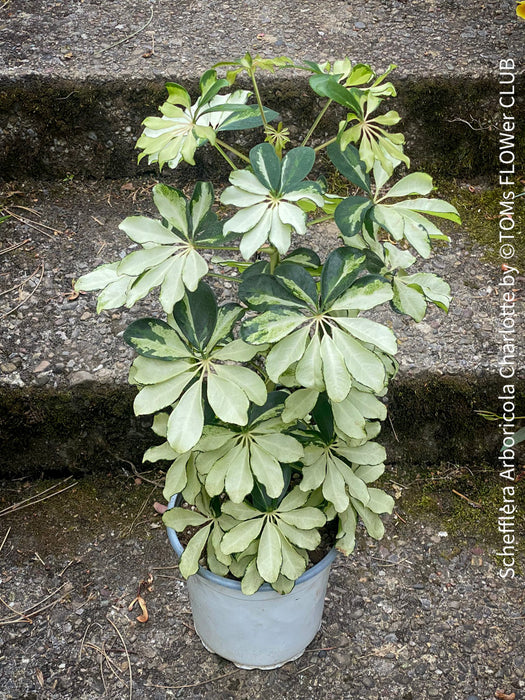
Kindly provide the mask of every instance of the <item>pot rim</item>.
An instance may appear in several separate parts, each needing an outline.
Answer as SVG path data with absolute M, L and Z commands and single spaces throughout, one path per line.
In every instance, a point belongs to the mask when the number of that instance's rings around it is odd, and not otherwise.
M 296 580 L 295 585 L 299 585 L 307 581 L 331 566 L 337 555 L 337 550 L 333 547 L 319 562 L 307 570 Z M 197 574 L 210 581 L 227 588 L 234 589 L 241 592 L 241 582 L 236 580 L 226 578 L 218 575 L 199 565 Z M 179 559 L 183 552 L 184 548 L 178 538 L 177 533 L 172 527 L 167 527 L 168 538 L 172 547 Z M 182 499 L 181 494 L 175 494 L 170 499 L 168 505 L 168 510 L 176 506 Z M 257 591 L 275 591 L 271 585 L 265 582 Z

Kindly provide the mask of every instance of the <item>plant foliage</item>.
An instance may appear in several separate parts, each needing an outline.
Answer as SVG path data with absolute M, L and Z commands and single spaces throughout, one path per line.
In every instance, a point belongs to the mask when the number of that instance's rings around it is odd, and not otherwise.
M 247 54 L 239 60 L 221 63 L 203 74 L 195 103 L 184 87 L 170 82 L 160 117 L 148 117 L 137 146 L 149 162 L 174 168 L 182 161 L 193 164 L 197 147 L 215 147 L 231 166 L 230 183 L 219 197 L 222 204 L 235 210 L 220 220 L 215 212 L 215 195 L 210 182 L 197 182 L 191 196 L 161 183 L 152 192 L 159 217 L 131 216 L 119 226 L 139 248 L 118 261 L 101 266 L 77 281 L 76 290 L 99 290 L 98 310 L 131 306 L 155 289 L 166 318 L 143 318 L 130 323 L 123 338 L 136 352 L 129 379 L 138 389 L 134 404 L 136 415 L 153 414 L 153 431 L 164 441 L 146 450 L 144 461 L 169 461 L 164 490 L 166 500 L 180 492 L 187 504 L 167 510 L 163 521 L 178 531 L 195 528 L 179 563 L 183 576 L 193 575 L 203 561 L 215 574 L 237 576 L 248 595 L 265 583 L 286 594 L 309 565 L 309 553 L 320 545 L 322 528 L 333 520 L 336 534 L 335 546 L 347 555 L 353 552 L 359 520 L 372 538 L 383 537 L 381 514 L 393 512 L 393 498 L 372 485 L 384 471 L 385 449 L 375 441 L 387 411 L 382 399 L 396 370 L 397 339 L 391 329 L 366 315 L 382 305 L 421 322 L 430 303 L 446 311 L 451 300 L 448 284 L 432 273 L 410 271 L 418 257 L 429 258 L 435 241 L 449 241 L 437 226 L 441 218 L 459 222 L 458 212 L 448 203 L 431 197 L 432 179 L 419 171 L 389 182 L 397 166 L 409 166 L 402 134 L 388 131 L 401 120 L 395 111 L 380 109 L 384 101 L 396 95 L 393 84 L 384 80 L 394 67 L 378 77 L 369 66 L 344 60 L 333 63 L 296 65 L 288 58 L 265 59 Z M 256 78 L 257 71 L 290 69 L 308 71 L 310 88 L 326 102 L 301 143 L 291 145 L 287 128 L 270 124 L 279 114 L 262 104 Z M 292 247 L 292 234 L 304 235 L 308 227 L 333 218 L 342 241 L 323 261 L 310 247 Z M 354 188 L 345 199 L 334 195 L 313 175 L 318 155 L 324 151 L 339 174 Z M 313 146 L 314 133 L 321 118 L 333 103 L 347 113 L 333 138 Z M 259 128 L 264 139 L 247 154 L 218 138 L 222 132 Z M 218 305 L 211 281 L 213 264 L 221 264 L 226 272 L 220 276 L 237 285 L 237 301 Z M 231 87 L 241 73 L 246 73 L 254 86 L 252 92 Z M 226 78 L 219 78 L 215 68 L 227 66 Z

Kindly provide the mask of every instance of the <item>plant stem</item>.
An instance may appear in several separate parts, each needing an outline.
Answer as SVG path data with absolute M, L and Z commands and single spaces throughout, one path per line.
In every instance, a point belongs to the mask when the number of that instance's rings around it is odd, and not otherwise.
M 332 143 L 333 143 L 337 140 L 337 136 L 325 142 L 314 148 L 314 149 L 316 152 L 324 148 L 325 148 Z
M 249 73 L 251 78 L 254 89 L 254 91 L 261 115 L 262 121 L 265 128 L 268 124 L 264 111 L 264 109 L 255 77 L 255 71 L 253 68 Z
M 198 245 L 194 244 L 193 247 L 196 250 L 214 250 L 235 251 L 239 252 L 240 248 L 237 246 L 222 246 L 202 245 Z
M 312 125 L 306 136 L 300 146 L 305 146 L 315 130 L 322 118 L 333 101 L 332 99 L 329 99 L 325 105 L 322 109 Z
M 243 160 L 248 163 L 250 163 L 250 161 L 248 157 L 244 154 L 220 139 L 216 138 L 216 144 L 218 144 L 223 148 L 227 149 L 231 152 L 236 155 Z
M 334 218 L 332 213 L 332 215 L 328 215 L 308 222 L 309 227 L 310 226 L 316 224 L 321 223 L 325 221 L 330 220 Z
M 270 260 L 270 274 L 274 274 L 273 273 L 276 267 L 279 263 L 280 258 L 278 250 L 275 247 L 271 246 L 272 250 L 267 252 L 269 252 Z
M 240 277 L 236 277 L 217 273 L 214 273 L 208 272 L 207 275 L 208 276 L 216 278 L 223 279 L 234 282 L 239 283 L 242 281 Z
M 216 140 L 215 145 L 215 147 L 218 151 L 228 163 L 232 169 L 233 170 L 237 170 L 238 168 L 237 167 L 224 151 Z

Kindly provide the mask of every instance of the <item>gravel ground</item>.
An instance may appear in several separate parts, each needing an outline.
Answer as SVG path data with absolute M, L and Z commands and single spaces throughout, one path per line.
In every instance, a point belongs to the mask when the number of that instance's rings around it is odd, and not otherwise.
M 256 0 L 213 2 L 209 0 L 155 0 L 139 3 L 134 0 L 121 0 L 117 3 L 93 0 L 8 0 L 0 17 L 0 36 L 5 45 L 0 60 L 0 73 L 9 78 L 26 74 L 75 78 L 118 76 L 141 77 L 194 77 L 195 72 L 226 58 L 244 54 L 246 50 L 269 55 L 288 55 L 296 60 L 318 58 L 331 59 L 346 55 L 357 61 L 371 62 L 380 69 L 392 62 L 401 65 L 400 75 L 443 75 L 444 71 L 475 77 L 493 74 L 498 60 L 508 55 L 517 58 L 523 55 L 523 28 L 516 16 L 514 0 L 486 0 L 473 11 L 470 4 L 456 0 L 417 0 L 410 2 L 403 0 L 324 0 L 303 0 L 300 4 L 271 0 L 261 3 Z M 148 26 L 139 31 L 152 18 Z
M 72 281 L 98 264 L 115 260 L 129 252 L 125 235 L 117 229 L 125 216 L 141 213 L 154 214 L 150 193 L 151 182 L 103 182 L 74 181 L 69 183 L 15 183 L 4 188 L 8 210 L 38 225 L 40 230 L 13 218 L 2 225 L 4 255 L 0 280 L 0 313 L 7 314 L 0 329 L 0 385 L 15 387 L 63 387 L 87 381 L 126 383 L 131 352 L 122 341 L 121 334 L 130 320 L 158 312 L 153 302 L 143 301 L 130 311 L 118 309 L 96 314 L 96 294 L 72 295 Z M 390 313 L 376 314 L 376 318 L 392 323 L 400 342 L 401 373 L 406 376 L 431 372 L 438 375 L 466 374 L 479 377 L 497 373 L 497 360 L 500 349 L 497 328 L 499 301 L 497 284 L 499 272 L 496 263 L 482 262 L 483 252 L 459 226 L 450 230 L 454 243 L 437 249 L 433 259 L 419 265 L 418 270 L 436 272 L 451 284 L 454 300 L 448 315 L 432 307 L 424 321 L 418 324 Z M 324 254 L 337 244 L 335 225 L 318 227 L 297 243 L 312 246 Z M 226 282 L 219 292 L 223 300 L 232 294 L 231 284 Z M 23 245 L 11 251 L 6 249 L 19 243 Z
M 161 523 L 153 508 L 155 486 L 124 476 L 88 478 L 45 502 L 3 517 L 0 526 L 0 542 L 4 540 L 0 562 L 0 699 L 93 700 L 100 697 L 147 699 L 177 697 L 234 700 L 272 697 L 299 700 L 310 698 L 357 698 L 361 700 L 490 700 L 498 689 L 525 698 L 525 592 L 522 578 L 501 580 L 492 543 L 473 526 L 453 535 L 443 517 L 436 518 L 405 508 L 405 490 L 388 522 L 386 536 L 379 544 L 361 535 L 356 553 L 349 560 L 339 556 L 331 573 L 322 628 L 301 658 L 274 671 L 241 671 L 223 659 L 204 650 L 194 632 L 187 595 Z M 53 483 L 12 482 L 1 486 L 0 509 L 36 494 Z M 141 610 L 127 611 L 141 583 L 153 575 L 152 591 L 142 588 L 150 619 L 146 624 L 136 620 Z M 465 515 L 473 512 L 469 505 L 456 498 Z M 12 610 L 25 612 L 26 617 L 15 622 Z M 54 489 L 64 488 L 73 482 L 60 482 Z M 445 483 L 447 493 L 455 481 Z M 127 685 L 132 676 L 132 695 Z

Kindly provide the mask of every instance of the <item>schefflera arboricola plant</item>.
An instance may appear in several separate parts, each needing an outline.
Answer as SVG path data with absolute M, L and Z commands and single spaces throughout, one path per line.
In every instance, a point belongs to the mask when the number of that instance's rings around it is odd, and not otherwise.
M 195 103 L 184 88 L 171 82 L 159 117 L 147 118 L 138 146 L 149 162 L 174 168 L 182 161 L 192 164 L 198 147 L 214 147 L 232 168 L 228 184 L 219 198 L 229 213 L 220 220 L 214 211 L 215 196 L 211 183 L 198 181 L 190 195 L 162 183 L 152 189 L 158 217 L 131 216 L 120 227 L 138 247 L 119 261 L 103 265 L 76 281 L 76 290 L 99 290 L 98 310 L 132 306 L 155 289 L 166 318 L 142 318 L 131 323 L 123 336 L 136 353 L 129 380 L 138 387 L 134 408 L 136 415 L 151 415 L 159 443 L 146 451 L 144 461 L 169 461 L 163 496 L 169 500 L 176 494 L 186 502 L 165 512 L 164 523 L 178 531 L 195 528 L 180 561 L 180 572 L 187 578 L 203 563 L 215 574 L 240 578 L 243 592 L 251 595 L 265 582 L 286 594 L 309 565 L 309 553 L 320 545 L 322 529 L 332 522 L 336 548 L 348 555 L 353 551 L 359 520 L 372 538 L 381 539 L 384 529 L 380 514 L 391 513 L 394 503 L 390 495 L 372 485 L 384 472 L 385 450 L 376 440 L 387 411 L 381 399 L 396 371 L 397 340 L 391 328 L 367 317 L 367 312 L 385 305 L 420 322 L 430 302 L 447 311 L 450 300 L 449 286 L 435 274 L 412 271 L 418 257 L 429 258 L 433 242 L 450 240 L 436 226 L 440 218 L 460 222 L 456 209 L 444 201 L 428 196 L 434 189 L 429 175 L 417 171 L 390 182 L 398 166 L 409 167 L 402 134 L 388 130 L 401 120 L 397 112 L 382 107 L 396 92 L 386 73 L 378 77 L 369 66 L 344 60 L 333 63 L 295 65 L 288 58 L 245 57 L 221 64 L 203 74 Z M 310 88 L 323 100 L 321 109 L 302 141 L 292 145 L 277 113 L 262 104 L 256 76 L 258 71 L 292 69 L 308 72 Z M 321 261 L 316 251 L 299 244 L 308 227 L 334 219 L 342 241 Z M 353 194 L 343 197 L 328 191 L 324 181 L 313 174 L 318 154 L 325 154 Z M 313 142 L 319 121 L 332 106 L 344 115 L 332 137 L 323 143 Z M 256 128 L 262 140 L 247 153 L 221 132 Z M 236 298 L 218 305 L 213 282 L 218 276 L 236 285 Z M 254 92 L 231 88 L 241 73 L 247 73 Z M 227 66 L 226 78 L 217 77 L 218 66 Z

